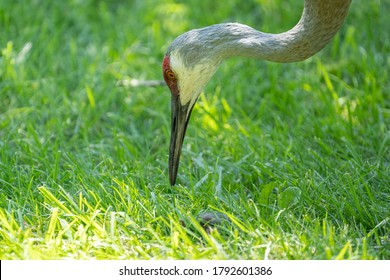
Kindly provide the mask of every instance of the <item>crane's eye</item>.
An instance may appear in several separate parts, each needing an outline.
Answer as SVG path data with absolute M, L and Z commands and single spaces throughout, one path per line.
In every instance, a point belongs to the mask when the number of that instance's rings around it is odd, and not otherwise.
M 175 80 L 176 78 L 176 77 L 173 71 L 171 70 L 166 70 L 165 74 L 168 79 L 171 80 Z

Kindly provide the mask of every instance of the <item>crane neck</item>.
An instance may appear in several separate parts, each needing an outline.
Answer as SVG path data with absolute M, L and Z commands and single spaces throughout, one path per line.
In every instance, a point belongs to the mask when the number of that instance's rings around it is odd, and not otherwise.
M 234 25 L 226 26 L 227 32 L 231 32 L 232 37 L 230 42 L 226 42 L 225 46 L 221 46 L 220 51 L 223 58 L 232 55 L 258 58 L 276 62 L 293 62 L 305 60 L 321 50 L 335 35 L 342 25 L 347 14 L 351 0 L 306 0 L 304 6 L 303 14 L 296 26 L 286 32 L 278 34 L 263 33 L 246 26 L 247 27 L 240 26 L 241 33 L 227 31 L 235 28 Z
M 252 57 L 277 62 L 293 62 L 305 60 L 319 51 L 331 40 L 342 25 L 348 11 L 351 0 L 305 0 L 303 13 L 299 21 L 293 28 L 286 32 L 278 34 L 273 34 L 261 32 L 246 25 L 237 23 L 226 23 L 213 25 L 200 29 L 194 29 L 178 37 L 172 44 L 168 52 L 175 52 L 182 58 L 184 63 L 187 67 L 191 67 L 200 63 L 208 64 L 212 63 L 217 65 L 225 59 L 233 56 Z
M 304 60 L 310 57 L 321 50 L 331 40 L 342 25 L 347 14 L 351 0 L 305 0 L 304 9 L 300 20 L 293 28 L 286 32 L 278 34 L 272 34 L 260 32 L 248 26 L 239 26 L 240 32 L 234 32 L 235 24 L 231 25 L 227 24 L 226 31 L 231 34 L 231 41 L 219 47 L 222 57 L 225 57 L 233 55 L 258 58 L 278 62 L 292 62 Z

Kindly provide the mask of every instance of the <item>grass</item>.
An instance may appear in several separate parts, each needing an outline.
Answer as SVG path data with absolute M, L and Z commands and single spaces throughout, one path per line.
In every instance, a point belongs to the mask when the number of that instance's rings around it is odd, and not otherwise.
M 224 63 L 208 85 L 195 108 L 185 141 L 177 187 L 169 187 L 167 175 L 167 159 L 170 124 L 170 95 L 166 87 L 121 87 L 121 80 L 161 80 L 161 59 L 171 40 L 186 30 L 219 22 L 238 21 L 268 32 L 280 32 L 289 28 L 298 20 L 303 4 L 298 1 L 203 1 L 92 1 L 34 1 L 27 3 L 2 1 L 0 7 L 0 259 L 390 259 L 390 159 L 389 152 L 390 98 L 389 67 L 390 37 L 388 32 L 390 5 L 388 1 L 372 1 L 354 0 L 348 17 L 341 31 L 325 50 L 305 62 L 284 65 L 236 58 Z M 231 219 L 207 235 L 195 217 L 205 211 L 219 211 Z

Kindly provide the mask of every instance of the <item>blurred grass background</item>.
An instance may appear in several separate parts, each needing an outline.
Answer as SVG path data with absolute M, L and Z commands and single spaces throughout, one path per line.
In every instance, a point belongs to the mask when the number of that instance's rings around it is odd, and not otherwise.
M 161 61 L 166 49 L 174 38 L 187 30 L 221 22 L 241 22 L 266 32 L 278 33 L 291 28 L 298 20 L 302 11 L 303 1 L 180 1 L 165 0 L 101 1 L 86 0 L 48 1 L 0 1 L 0 259 L 114 258 L 250 259 L 390 259 L 389 200 L 390 196 L 389 137 L 390 112 L 389 75 L 390 36 L 388 31 L 390 2 L 354 0 L 344 26 L 331 44 L 313 58 L 301 63 L 281 64 L 235 58 L 224 63 L 208 85 L 195 108 L 185 141 L 178 181 L 182 185 L 170 188 L 167 177 L 167 160 L 170 123 L 170 93 L 166 87 L 130 87 L 122 85 L 129 80 L 161 80 Z M 207 235 L 197 222 L 196 215 L 210 210 L 226 213 L 232 222 Z

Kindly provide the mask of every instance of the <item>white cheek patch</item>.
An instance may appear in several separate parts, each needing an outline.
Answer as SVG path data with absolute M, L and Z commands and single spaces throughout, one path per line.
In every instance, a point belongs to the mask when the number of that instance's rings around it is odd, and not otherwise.
M 171 67 L 177 76 L 178 85 L 180 100 L 181 104 L 184 105 L 191 102 L 190 106 L 194 103 L 204 87 L 213 75 L 217 69 L 218 65 L 209 61 L 200 62 L 193 66 L 194 67 L 187 68 L 179 57 L 176 53 L 170 53 L 170 61 Z

